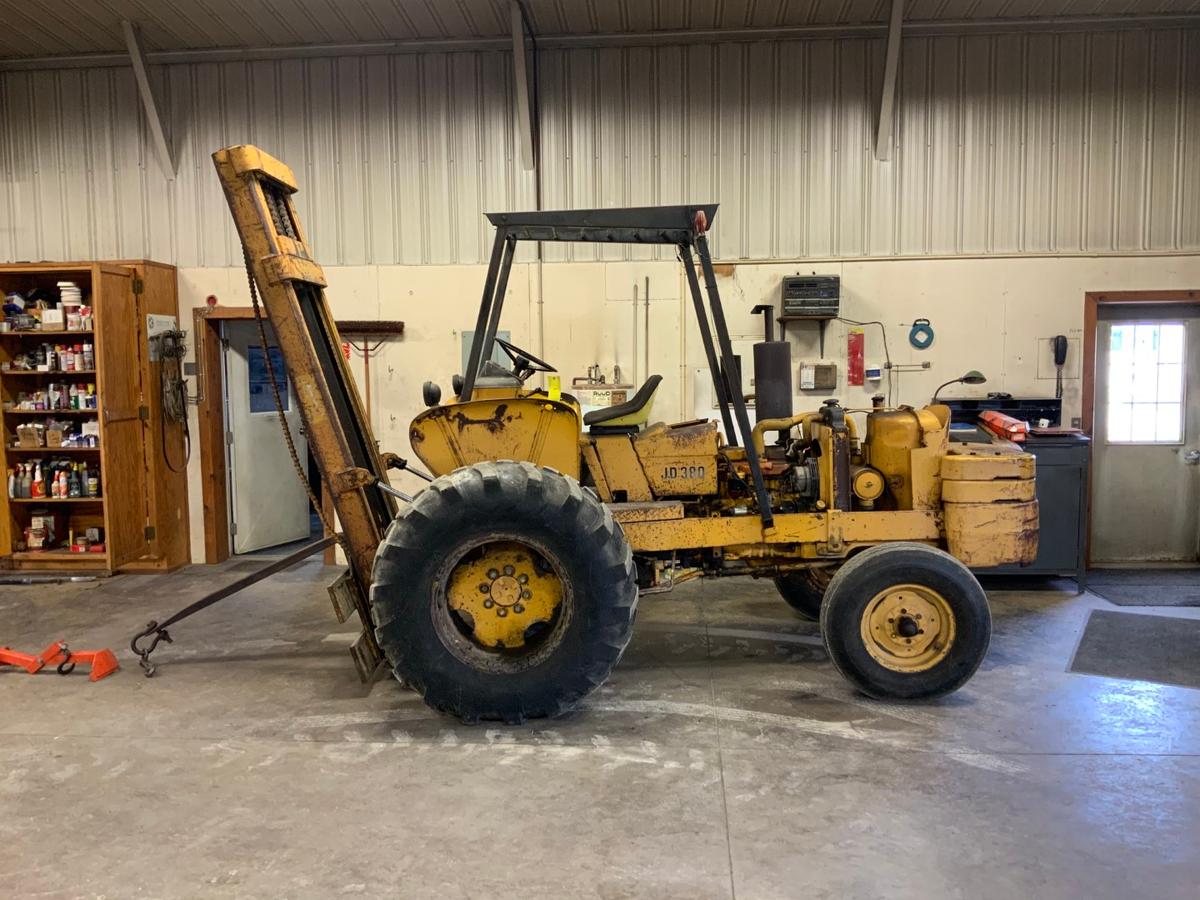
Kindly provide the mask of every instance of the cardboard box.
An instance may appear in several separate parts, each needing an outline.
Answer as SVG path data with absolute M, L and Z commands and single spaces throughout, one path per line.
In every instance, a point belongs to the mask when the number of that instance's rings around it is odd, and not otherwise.
M 65 426 L 58 425 L 47 428 L 45 435 L 46 439 L 46 446 L 52 448 L 62 447 L 66 434 L 66 430 Z
M 43 309 L 40 316 L 41 326 L 41 330 L 64 330 L 64 315 L 63 311 L 60 307 L 59 309 Z
M 43 429 L 37 425 L 31 424 L 19 425 L 17 429 L 18 441 L 18 445 L 23 448 L 39 448 L 45 446 Z
M 36 509 L 30 517 L 30 529 L 40 532 L 44 542 L 42 547 L 34 547 L 32 540 L 28 549 L 54 549 L 61 541 L 67 537 L 68 527 L 67 516 L 61 512 Z

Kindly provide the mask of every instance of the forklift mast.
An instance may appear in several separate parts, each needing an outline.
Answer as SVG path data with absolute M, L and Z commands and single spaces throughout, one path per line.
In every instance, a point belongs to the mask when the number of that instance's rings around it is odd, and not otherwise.
M 327 282 L 304 236 L 291 196 L 298 190 L 291 168 L 255 147 L 242 145 L 216 151 L 213 159 L 245 253 L 248 272 L 257 286 L 297 399 L 309 447 L 332 498 L 349 564 L 348 579 L 338 583 L 348 590 L 350 603 L 357 611 L 364 631 L 352 650 L 362 675 L 373 669 L 383 657 L 377 647 L 368 601 L 375 551 L 396 512 L 393 499 L 376 485 L 388 484 L 382 459 L 341 346 L 341 341 L 324 293 Z M 340 619 L 350 612 L 334 597 Z

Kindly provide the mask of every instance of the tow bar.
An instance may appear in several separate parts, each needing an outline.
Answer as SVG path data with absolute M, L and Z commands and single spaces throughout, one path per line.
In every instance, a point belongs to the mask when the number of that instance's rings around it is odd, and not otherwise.
M 334 545 L 337 540 L 336 535 L 329 535 L 321 540 L 308 545 L 285 557 L 274 561 L 255 572 L 209 594 L 175 613 L 161 623 L 154 621 L 149 622 L 146 627 L 132 638 L 130 648 L 139 658 L 139 663 L 146 677 L 153 677 L 157 667 L 149 658 L 160 642 L 174 643 L 168 628 L 204 609 L 276 573 L 290 568 L 302 561 Z M 140 642 L 153 636 L 148 646 L 142 647 Z

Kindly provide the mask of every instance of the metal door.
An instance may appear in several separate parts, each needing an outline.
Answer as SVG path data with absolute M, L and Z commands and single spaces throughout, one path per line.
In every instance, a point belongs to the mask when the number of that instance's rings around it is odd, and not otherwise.
M 310 503 L 296 475 L 280 429 L 257 327 L 252 321 L 223 322 L 224 374 L 232 549 L 234 553 L 245 553 L 310 537 Z M 271 360 L 295 446 L 303 466 L 307 457 L 307 445 L 301 429 L 301 419 L 278 347 L 271 343 Z M 268 325 L 268 337 L 274 337 Z
M 1139 304 L 1102 307 L 1097 330 L 1096 406 L 1094 411 L 1091 552 L 1092 562 L 1196 561 L 1200 550 L 1200 313 L 1197 309 Z

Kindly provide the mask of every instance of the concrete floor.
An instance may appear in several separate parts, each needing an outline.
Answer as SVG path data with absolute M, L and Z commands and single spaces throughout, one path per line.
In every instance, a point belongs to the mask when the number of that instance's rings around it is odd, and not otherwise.
M 611 681 L 570 718 L 515 727 L 462 726 L 435 715 L 389 679 L 362 687 L 346 653 L 350 629 L 335 624 L 323 592 L 333 570 L 308 563 L 175 628 L 176 644 L 161 647 L 159 677 L 144 680 L 125 647 L 132 630 L 235 576 L 247 561 L 156 577 L 122 577 L 98 584 L 0 588 L 0 642 L 28 649 L 64 636 L 81 648 L 107 645 L 119 650 L 125 670 L 104 682 L 0 671 L 0 890 L 9 897 L 333 897 L 358 894 L 413 897 L 1066 898 L 1196 897 L 1200 868 L 1200 691 L 1065 672 L 1089 609 L 1108 602 L 1063 591 L 994 591 L 995 635 L 988 661 L 964 690 L 933 706 L 880 704 L 851 693 L 826 660 L 814 625 L 798 620 L 765 582 L 694 583 L 643 601 L 633 644 Z

